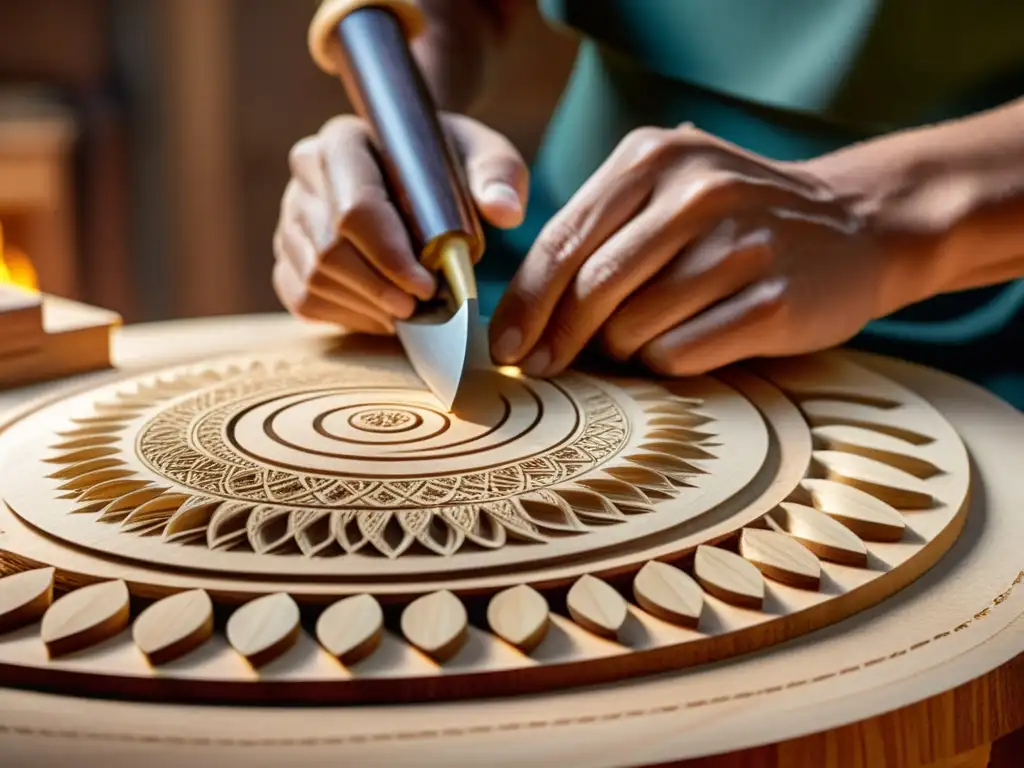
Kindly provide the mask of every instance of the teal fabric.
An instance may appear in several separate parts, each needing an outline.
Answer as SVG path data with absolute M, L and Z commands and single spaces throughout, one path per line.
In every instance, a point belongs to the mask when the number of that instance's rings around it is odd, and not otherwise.
M 645 125 L 673 126 L 688 120 L 704 130 L 760 154 L 780 160 L 803 160 L 898 128 L 925 124 L 1001 104 L 1024 94 L 1024 1 L 994 0 L 979 4 L 948 0 L 544 0 L 538 1 L 548 20 L 583 37 L 576 66 L 534 164 L 529 207 L 525 224 L 511 233 L 488 232 L 489 248 L 481 272 L 492 304 L 545 223 L 633 128 Z M 989 386 L 1016 405 L 1024 408 L 1024 312 L 1024 284 L 1013 284 L 937 297 L 871 325 L 853 345 L 947 369 Z

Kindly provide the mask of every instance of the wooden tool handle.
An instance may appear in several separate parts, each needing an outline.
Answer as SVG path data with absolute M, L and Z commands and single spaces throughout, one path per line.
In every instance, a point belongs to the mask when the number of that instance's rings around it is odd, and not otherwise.
M 332 75 L 340 75 L 344 67 L 338 40 L 338 25 L 349 14 L 361 8 L 384 8 L 390 10 L 399 21 L 407 38 L 411 40 L 423 32 L 426 26 L 426 20 L 416 0 L 323 0 L 309 28 L 308 43 L 310 53 L 316 64 L 325 72 Z
M 460 163 L 443 131 L 435 105 L 420 70 L 411 53 L 407 38 L 422 29 L 424 21 L 416 4 L 405 0 L 324 0 L 310 30 L 312 56 L 327 71 L 340 76 L 357 113 L 369 123 L 392 194 L 402 211 L 425 267 L 444 270 L 453 293 L 476 293 L 471 267 L 483 251 L 483 235 Z M 329 30 L 331 22 L 335 24 L 333 38 Z

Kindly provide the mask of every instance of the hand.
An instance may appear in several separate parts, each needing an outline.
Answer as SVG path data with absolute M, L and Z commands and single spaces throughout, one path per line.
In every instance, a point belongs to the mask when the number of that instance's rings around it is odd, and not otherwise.
M 632 133 L 545 228 L 513 280 L 492 320 L 492 349 L 497 362 L 521 365 L 530 376 L 551 376 L 566 368 L 589 342 L 598 340 L 612 357 L 624 361 L 635 357 L 659 374 L 678 376 L 699 374 L 748 357 L 806 353 L 839 344 L 856 334 L 865 323 L 906 303 L 882 253 L 851 206 L 805 166 L 772 162 L 687 126 L 671 130 L 643 129 Z
M 300 141 L 290 153 L 292 178 L 286 188 L 274 240 L 275 264 L 272 280 L 279 299 L 290 312 L 302 318 L 336 324 L 350 331 L 379 334 L 392 334 L 394 318 L 407 318 L 414 310 L 417 299 L 428 300 L 436 290 L 435 277 L 419 264 L 400 214 L 388 196 L 381 171 L 372 152 L 367 125 L 357 117 L 346 116 L 330 120 L 317 135 Z M 442 121 L 465 165 L 469 185 L 481 215 L 496 227 L 518 227 L 525 209 L 528 177 L 524 162 L 508 140 L 468 117 L 445 115 Z

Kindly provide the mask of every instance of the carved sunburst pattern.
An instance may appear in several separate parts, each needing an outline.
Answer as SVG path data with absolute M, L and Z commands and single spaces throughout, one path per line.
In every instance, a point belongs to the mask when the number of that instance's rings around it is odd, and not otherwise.
M 0 583 L 0 628 L 19 627 L 21 640 L 0 645 L 0 664 L 33 670 L 58 685 L 68 668 L 51 660 L 106 641 L 114 647 L 76 662 L 107 690 L 219 701 L 256 689 L 261 700 L 385 701 L 548 690 L 566 681 L 598 683 L 715 660 L 789 639 L 882 601 L 931 567 L 955 541 L 965 521 L 972 474 L 966 449 L 951 424 L 923 397 L 835 354 L 768 363 L 667 385 L 573 375 L 549 384 L 499 377 L 458 420 L 436 411 L 398 354 L 373 358 L 265 359 L 239 366 L 223 362 L 115 383 L 36 407 L 0 428 L 0 486 L 11 511 L 0 510 L 0 574 L 23 570 Z M 131 595 L 158 601 L 135 615 Z M 445 503 L 416 507 L 443 488 Z M 231 614 L 223 629 L 213 618 L 216 606 Z M 290 657 L 271 674 L 258 672 L 279 657 Z M 295 470 L 291 450 L 313 469 Z M 385 623 L 385 602 L 400 621 Z
M 660 510 L 669 525 L 692 513 L 683 502 L 667 512 L 661 502 L 683 499 L 713 473 L 723 436 L 701 397 L 676 394 L 657 384 L 633 381 L 607 382 L 572 373 L 550 383 L 496 374 L 457 417 L 445 413 L 404 366 L 378 361 L 371 365 L 314 359 L 257 361 L 247 365 L 181 371 L 128 386 L 92 402 L 89 413 L 71 417 L 46 456 L 63 499 L 74 502 L 71 512 L 135 537 L 158 538 L 169 545 L 199 545 L 215 550 L 325 558 L 374 553 L 393 559 L 410 552 L 450 556 L 466 548 L 492 550 L 514 543 L 550 544 L 602 530 Z M 756 470 L 756 460 L 735 478 L 738 489 Z M 702 385 L 721 400 L 723 385 Z

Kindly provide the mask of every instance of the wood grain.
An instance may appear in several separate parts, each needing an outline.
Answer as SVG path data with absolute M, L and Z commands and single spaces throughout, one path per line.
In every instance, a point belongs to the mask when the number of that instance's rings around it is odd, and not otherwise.
M 543 596 L 528 585 L 521 585 L 503 591 L 494 596 L 489 603 L 487 614 L 488 624 L 495 634 L 525 653 L 529 653 L 546 637 L 550 624 L 550 616 L 547 602 Z
M 616 638 L 628 615 L 628 607 L 621 595 L 604 581 L 588 575 L 580 578 L 572 587 L 567 596 L 567 606 L 570 614 L 575 622 L 594 634 L 612 639 Z
M 437 661 L 445 661 L 455 654 L 462 646 L 466 639 L 468 630 L 468 617 L 463 603 L 449 591 L 443 590 L 419 598 L 407 606 L 401 615 L 401 628 L 406 638 L 416 647 Z
M 716 547 L 702 546 L 696 551 L 694 570 L 696 579 L 707 592 L 729 603 L 745 608 L 760 609 L 764 599 L 764 580 L 756 567 L 739 555 Z
M 50 606 L 53 598 L 53 587 L 55 568 L 40 568 L 0 578 L 0 635 L 15 630 L 39 620 Z
M 379 604 L 371 595 L 357 595 L 339 601 L 325 610 L 318 620 L 316 627 L 317 638 L 326 650 L 346 665 L 354 664 L 372 654 L 380 644 L 383 631 L 383 613 Z
M 820 563 L 815 556 L 797 541 L 784 534 L 775 531 L 752 528 L 745 528 L 741 535 L 739 549 L 741 556 L 754 565 L 766 576 L 780 582 L 802 589 L 817 590 L 820 584 L 821 576 Z
M 686 572 L 668 564 L 657 561 L 649 561 L 638 573 L 633 583 L 633 593 L 638 604 L 648 612 L 666 621 L 694 629 L 698 628 L 704 600 L 701 588 Z
M 812 507 L 793 503 L 784 503 L 777 514 L 784 529 L 817 556 L 830 561 L 857 567 L 866 567 L 868 559 L 868 553 L 865 544 L 851 530 L 827 515 Z
M 990 672 L 1019 645 L 1019 586 L 1015 586 L 1016 492 L 992 478 L 1013 477 L 1014 414 L 968 387 L 931 373 L 892 364 L 888 371 L 901 372 L 963 432 L 985 488 L 980 514 L 968 515 L 963 544 L 940 557 L 961 532 L 932 522 L 962 519 L 945 505 L 955 473 L 926 480 L 941 505 L 913 513 L 913 535 L 878 548 L 891 563 L 910 550 L 936 566 L 889 572 L 898 580 L 916 580 L 892 605 L 880 600 L 891 582 L 863 569 L 823 564 L 841 598 L 822 604 L 849 618 L 841 627 L 764 653 L 735 656 L 730 663 L 704 667 L 696 674 L 667 673 L 650 680 L 623 678 L 631 661 L 653 657 L 616 650 L 606 668 L 615 686 L 578 691 L 569 709 L 564 695 L 535 695 L 526 702 L 501 696 L 512 689 L 490 688 L 492 698 L 461 704 L 391 708 L 385 724 L 378 709 L 365 706 L 321 710 L 321 718 L 279 707 L 206 708 L 89 701 L 53 696 L 44 707 L 34 695 L 0 690 L 0 748 L 11 754 L 81 745 L 82 756 L 109 743 L 154 765 L 176 750 L 194 752 L 197 765 L 213 751 L 260 750 L 261 759 L 278 762 L 313 756 L 362 764 L 440 754 L 448 766 L 478 765 L 482 746 L 500 764 L 541 763 L 553 753 L 586 738 L 588 753 L 573 752 L 578 764 L 642 762 L 709 752 L 732 752 L 751 735 L 782 743 L 770 749 L 776 765 L 872 768 L 899 760 L 899 768 L 916 768 L 980 748 L 1019 722 L 1020 666 Z M 6 680 L 57 686 L 68 693 L 107 693 L 116 674 L 128 682 L 119 694 L 143 697 L 160 687 L 164 696 L 194 682 L 169 677 L 154 687 L 136 665 L 91 675 L 89 665 L 108 658 L 142 660 L 127 638 L 60 665 L 73 665 L 76 675 L 59 677 L 52 666 L 33 669 L 31 659 L 41 657 L 39 640 L 27 631 L 12 641 L 0 641 L 0 669 Z M 444 680 L 457 688 L 471 679 L 464 669 L 482 670 L 489 679 L 513 656 L 520 665 L 507 678 L 512 684 L 536 671 L 566 687 L 575 681 L 570 664 L 546 666 L 559 643 L 543 643 L 529 660 L 474 628 L 472 648 L 444 669 Z M 338 689 L 348 673 L 325 654 L 294 654 L 275 674 L 287 678 L 289 691 Z M 0 559 L 6 569 L 30 556 L 58 560 L 66 556 L 58 545 L 22 534 L 25 523 L 8 510 L 0 510 Z M 782 632 L 761 612 L 737 608 L 709 596 L 703 633 L 731 631 L 741 653 L 748 628 L 761 621 L 763 634 Z M 769 611 L 800 609 L 801 620 L 818 621 L 815 609 L 811 594 L 773 582 Z M 585 654 L 612 646 L 558 616 L 553 640 Z M 272 679 L 243 672 L 216 687 L 242 696 L 273 695 Z M 58 568 L 63 585 L 103 574 L 103 560 L 77 553 L 74 569 Z M 713 658 L 700 643 L 658 647 L 675 665 Z M 943 447 L 946 435 L 922 426 L 918 401 L 899 418 L 906 428 L 931 435 L 932 446 Z M 430 666 L 389 637 L 388 652 L 408 662 L 421 677 Z M 386 689 L 393 666 L 376 678 L 354 676 L 360 694 Z M 218 673 L 230 678 L 238 657 L 224 647 L 222 656 L 202 654 L 202 663 L 222 663 Z M 158 582 L 169 577 L 126 560 L 116 565 L 124 573 Z M 838 728 L 828 719 L 830 706 L 864 722 Z M 849 594 L 874 610 L 850 616 Z M 652 632 L 674 628 L 648 617 L 640 626 Z M 989 683 L 954 686 L 961 680 L 988 672 Z M 236 579 L 222 584 L 242 593 L 256 586 Z M 785 741 L 815 728 L 828 728 L 823 735 Z M 743 760 L 742 753 L 719 759 L 719 766 Z M 729 622 L 749 615 L 750 626 Z M 309 668 L 322 657 L 332 666 Z M 329 667 L 335 677 L 315 677 Z M 515 755 L 501 745 L 516 743 Z M 756 753 L 768 761 L 769 747 Z M 642 623 L 644 611 L 630 612 Z
M 207 593 L 202 590 L 193 590 L 166 598 L 150 606 L 138 616 L 133 625 L 133 640 L 153 666 L 167 663 L 189 653 L 212 637 L 214 625 L 213 605 Z
M 130 619 L 129 591 L 124 581 L 112 581 L 93 585 L 70 593 L 53 603 L 43 617 L 40 633 L 51 659 L 67 655 L 99 643 L 112 637 L 127 627 Z
M 263 666 L 283 654 L 297 642 L 300 631 L 300 612 L 293 599 L 288 594 L 278 593 L 259 598 L 234 611 L 227 624 L 226 633 L 229 642 L 255 669 Z

